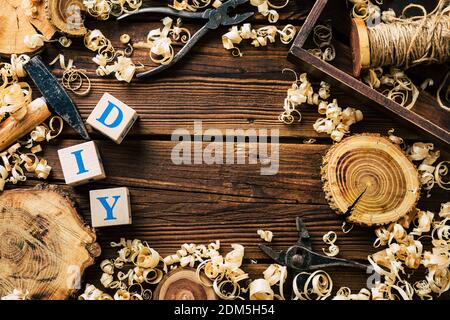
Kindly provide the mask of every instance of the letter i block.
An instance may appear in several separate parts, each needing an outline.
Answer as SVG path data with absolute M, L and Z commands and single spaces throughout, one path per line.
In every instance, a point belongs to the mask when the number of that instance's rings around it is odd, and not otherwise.
M 90 197 L 91 219 L 93 227 L 103 227 L 110 226 L 131 224 L 131 215 L 129 191 L 125 186 L 121 188 L 118 188 L 95 190 L 90 191 Z
M 102 179 L 106 177 L 97 147 L 93 141 L 87 142 L 63 149 L 58 150 L 58 154 L 61 165 L 66 183 L 66 184 L 74 186 L 84 184 L 96 180 Z
M 91 126 L 110 138 L 118 144 L 120 144 L 138 117 L 136 111 L 108 93 L 105 93 L 100 100 L 88 118 L 86 122 Z

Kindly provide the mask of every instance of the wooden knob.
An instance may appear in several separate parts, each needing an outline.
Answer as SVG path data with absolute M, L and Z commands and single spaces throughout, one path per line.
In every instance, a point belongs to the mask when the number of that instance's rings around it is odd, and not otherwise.
M 368 33 L 366 25 L 364 20 L 360 18 L 354 18 L 352 20 L 350 40 L 351 40 L 351 44 L 353 64 L 353 74 L 355 77 L 359 77 L 362 69 L 369 68 L 371 63 L 370 49 L 370 45 Z
M 416 168 L 397 145 L 392 144 L 389 139 L 376 135 L 355 135 L 344 140 L 330 149 L 324 158 L 321 172 L 325 196 L 331 207 L 340 215 L 349 215 L 346 220 L 352 223 L 361 224 L 369 226 L 386 224 L 397 220 L 413 210 L 420 196 L 420 188 L 419 175 Z
M 197 277 L 195 269 L 187 268 L 178 268 L 167 274 L 157 287 L 154 293 L 154 300 L 217 300 L 217 297 L 212 287 L 211 281 L 203 274 L 201 276 L 202 282 Z M 210 286 L 204 285 L 209 284 Z

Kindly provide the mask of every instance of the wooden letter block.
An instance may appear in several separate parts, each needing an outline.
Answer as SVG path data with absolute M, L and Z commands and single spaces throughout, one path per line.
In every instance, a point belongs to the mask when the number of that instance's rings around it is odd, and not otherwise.
M 106 177 L 97 147 L 93 141 L 91 141 L 80 144 L 63 149 L 58 150 L 58 154 L 65 180 L 67 185 L 75 186 L 102 179 Z
M 100 100 L 88 118 L 86 122 L 91 126 L 110 138 L 118 144 L 120 144 L 138 117 L 136 111 L 119 100 L 108 93 L 105 93 Z
M 115 188 L 90 191 L 90 197 L 91 219 L 93 227 L 105 227 L 110 226 L 132 224 L 129 190 L 125 187 Z

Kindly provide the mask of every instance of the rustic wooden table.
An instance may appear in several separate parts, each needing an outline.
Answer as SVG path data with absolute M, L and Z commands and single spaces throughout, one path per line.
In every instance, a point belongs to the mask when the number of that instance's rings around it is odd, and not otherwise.
M 244 56 L 237 59 L 222 48 L 221 36 L 226 30 L 222 29 L 207 35 L 177 67 L 157 77 L 146 80 L 135 80 L 129 85 L 95 75 L 95 66 L 91 59 L 94 55 L 77 40 L 71 48 L 62 50 L 67 58 L 73 58 L 77 67 L 86 69 L 92 81 L 92 93 L 86 97 L 74 97 L 83 118 L 87 117 L 104 92 L 109 92 L 138 111 L 140 118 L 122 144 L 118 146 L 97 132 L 89 131 L 100 147 L 107 176 L 105 180 L 76 188 L 73 194 L 86 221 L 90 223 L 89 202 L 89 190 L 125 186 L 130 189 L 132 205 L 133 225 L 98 229 L 97 234 L 104 253 L 100 259 L 114 256 L 115 251 L 108 246 L 111 241 L 118 241 L 121 237 L 145 240 L 163 256 L 174 253 L 184 243 L 206 243 L 220 239 L 224 252 L 229 251 L 231 243 L 239 243 L 245 246 L 245 269 L 255 278 L 272 262 L 264 256 L 257 246 L 261 241 L 256 234 L 257 229 L 271 230 L 274 234 L 273 247 L 285 249 L 296 241 L 295 217 L 302 216 L 312 237 L 313 249 L 323 251 L 322 235 L 331 230 L 337 233 L 341 257 L 365 262 L 368 255 L 376 250 L 371 246 L 375 238 L 373 230 L 356 227 L 348 235 L 341 232 L 342 221 L 334 214 L 325 201 L 320 180 L 320 166 L 322 157 L 331 145 L 331 139 L 314 132 L 312 125 L 318 116 L 316 108 L 302 107 L 303 122 L 288 127 L 278 121 L 286 92 L 292 81 L 291 75 L 280 73 L 283 68 L 297 68 L 286 60 L 289 47 L 280 44 L 270 45 L 266 48 L 254 48 L 247 44 L 241 46 Z M 259 165 L 174 165 L 171 160 L 171 151 L 176 142 L 170 141 L 173 130 L 181 128 L 192 131 L 194 120 L 203 120 L 203 128 L 279 129 L 280 135 L 280 161 L 279 174 L 272 176 L 261 176 Z M 336 90 L 332 90 L 340 105 L 358 107 L 364 112 L 364 121 L 352 127 L 353 133 L 364 132 L 386 133 L 393 127 L 399 135 L 409 140 L 421 138 L 392 119 L 376 111 L 369 109 Z M 89 28 L 98 28 L 119 47 L 118 37 L 123 33 L 129 33 L 133 39 L 143 40 L 149 30 L 160 26 L 160 17 L 153 16 L 127 22 L 87 22 Z M 56 150 L 82 142 L 72 130 L 65 128 L 63 135 L 46 147 L 45 156 L 53 167 L 50 183 L 65 185 Z M 355 290 L 366 286 L 367 275 L 357 270 L 329 270 L 336 287 L 347 286 Z M 291 23 L 299 27 L 305 7 L 302 1 L 293 1 L 281 16 L 280 24 Z M 423 196 L 420 206 L 432 210 L 437 210 L 446 197 L 446 193 L 436 190 L 428 200 Z M 84 283 L 99 283 L 101 269 L 96 265 L 88 269 Z M 135 62 L 149 63 L 148 53 L 143 49 L 134 53 Z M 44 53 L 45 61 L 50 61 L 60 50 L 55 44 Z M 303 139 L 316 138 L 316 144 L 302 144 Z M 265 24 L 265 19 L 255 18 L 254 24 Z M 54 72 L 59 78 L 63 72 L 55 67 Z M 199 28 L 196 24 L 186 23 L 189 28 Z M 27 181 L 28 186 L 38 181 Z M 145 4 L 155 4 L 155 0 Z

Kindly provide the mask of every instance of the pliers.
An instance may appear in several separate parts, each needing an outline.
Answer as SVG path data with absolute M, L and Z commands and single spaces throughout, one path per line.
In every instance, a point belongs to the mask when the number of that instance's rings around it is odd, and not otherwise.
M 137 78 L 143 78 L 151 76 L 169 68 L 181 60 L 208 31 L 216 29 L 220 26 L 229 26 L 241 23 L 254 15 L 254 12 L 250 12 L 238 14 L 230 15 L 230 11 L 240 5 L 248 2 L 248 0 L 229 0 L 216 9 L 208 9 L 202 12 L 191 12 L 181 11 L 166 7 L 153 7 L 141 9 L 133 13 L 121 15 L 117 20 L 122 20 L 128 17 L 139 14 L 148 13 L 157 13 L 169 15 L 182 18 L 207 20 L 206 24 L 198 31 L 194 34 L 186 44 L 174 57 L 171 63 L 159 66 L 148 71 L 137 74 Z
M 259 245 L 260 249 L 277 263 L 285 266 L 297 273 L 322 269 L 328 267 L 352 267 L 367 270 L 369 266 L 357 262 L 339 258 L 325 256 L 317 253 L 312 250 L 311 241 L 309 234 L 301 218 L 297 217 L 296 224 L 299 235 L 298 242 L 285 251 L 276 251 L 264 244 Z

